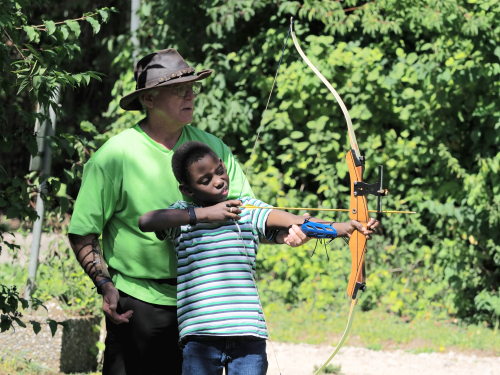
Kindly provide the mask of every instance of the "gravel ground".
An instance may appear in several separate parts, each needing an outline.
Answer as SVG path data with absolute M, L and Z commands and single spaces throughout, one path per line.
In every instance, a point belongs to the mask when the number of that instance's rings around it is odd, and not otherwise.
M 451 352 L 445 353 L 432 353 L 410 354 L 401 350 L 391 351 L 376 351 L 358 347 L 343 347 L 331 363 L 337 365 L 341 364 L 341 373 L 345 375 L 450 375 L 500 375 L 500 357 L 478 357 L 474 355 L 470 356 Z M 274 347 L 282 375 L 312 375 L 315 365 L 319 367 L 333 353 L 334 347 L 318 345 L 281 343 L 273 342 Z M 280 375 L 270 343 L 268 341 L 267 349 L 269 364 L 268 375 Z

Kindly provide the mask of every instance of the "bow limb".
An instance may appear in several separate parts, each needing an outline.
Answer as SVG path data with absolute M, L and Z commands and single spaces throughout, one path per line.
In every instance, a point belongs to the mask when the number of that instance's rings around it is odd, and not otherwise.
M 302 50 L 299 44 L 294 31 L 293 22 L 293 16 L 291 19 L 291 26 L 290 24 L 292 38 L 294 43 L 294 45 L 301 57 L 326 86 L 333 95 L 341 108 L 347 123 L 349 136 L 350 140 L 351 148 L 355 153 L 358 158 L 360 158 L 360 154 L 351 119 L 348 111 L 343 101 L 340 96 L 337 92 L 332 86 L 329 82 L 310 61 Z
M 353 299 L 351 302 L 350 313 L 349 312 L 348 322 L 342 337 L 336 347 L 334 351 L 324 364 L 315 372 L 315 375 L 319 374 L 330 362 L 333 359 L 340 349 L 345 341 L 351 328 L 354 317 L 355 309 L 357 304 L 357 300 Z

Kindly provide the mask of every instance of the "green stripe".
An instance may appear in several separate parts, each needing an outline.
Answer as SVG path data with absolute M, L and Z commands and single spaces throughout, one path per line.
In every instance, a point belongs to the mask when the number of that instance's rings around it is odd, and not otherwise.
M 244 277 L 232 276 L 234 277 L 221 277 L 223 276 L 215 278 L 207 279 L 191 284 L 185 288 L 179 288 L 178 286 L 177 290 L 178 292 L 182 291 L 187 288 L 194 287 L 201 284 L 214 281 L 227 280 L 253 280 L 250 276 Z
M 233 228 L 235 227 L 234 223 L 228 222 L 224 222 L 228 224 L 223 224 L 216 226 L 211 227 L 209 226 L 200 226 L 190 231 L 186 229 L 182 231 L 184 235 L 185 233 L 185 237 L 189 239 L 201 237 L 207 233 L 208 231 L 212 231 L 216 230 L 220 228 L 224 228 L 219 231 L 215 232 L 210 232 L 208 234 L 212 236 L 230 232 L 234 232 Z M 238 222 L 240 226 L 247 224 L 253 225 L 250 216 L 247 220 L 241 220 Z M 197 234 L 201 232 L 204 234 Z M 188 226 L 182 226 L 186 228 Z M 248 231 L 248 229 L 245 230 Z
M 182 318 L 182 322 L 183 321 L 189 318 L 216 313 L 233 312 L 248 310 L 262 314 L 262 311 L 259 305 L 259 308 L 232 308 L 224 309 L 212 310 L 198 313 L 194 313 L 190 315 L 186 315 Z
M 193 325 L 203 323 L 216 321 L 220 321 L 221 319 L 222 318 L 212 318 L 210 319 L 204 319 L 193 321 L 188 322 L 180 324 L 179 325 L 179 329 L 181 329 L 185 327 L 183 326 L 189 325 Z M 258 317 L 254 315 L 244 316 L 243 314 L 242 316 L 238 316 L 224 317 L 223 319 L 229 319 L 233 318 L 238 319 L 248 319 L 255 320 L 259 321 Z M 248 325 L 244 323 L 243 323 L 242 325 Z M 239 324 L 241 323 L 236 323 Z
M 239 248 L 244 246 L 240 244 L 242 240 L 238 237 L 230 238 L 230 240 L 236 243 L 225 244 L 221 244 L 221 241 L 208 240 L 206 241 L 200 241 L 194 244 L 179 243 L 178 250 L 185 250 L 189 248 L 193 248 L 203 246 L 203 250 L 224 249 L 222 248 L 232 247 Z M 252 237 L 251 239 L 244 239 L 247 240 L 252 241 L 252 244 L 245 244 L 246 247 L 250 247 L 254 248 L 255 244 Z M 199 248 L 190 252 L 190 254 L 199 252 Z M 205 247 L 211 244 L 218 244 L 214 247 Z
M 213 306 L 218 305 L 232 303 L 246 303 L 258 305 L 258 301 L 252 300 L 248 301 L 244 300 L 233 300 L 229 301 L 225 301 L 213 302 L 201 305 L 195 305 L 193 309 L 188 310 L 188 311 L 192 311 L 197 310 L 203 307 Z M 251 293 L 247 293 L 245 294 L 236 294 L 239 296 L 257 296 L 257 293 L 249 294 Z M 199 298 L 201 299 L 187 301 L 186 305 L 190 304 L 190 303 L 205 299 L 207 298 Z M 178 309 L 184 305 L 182 304 L 177 304 Z M 216 298 L 216 296 L 212 296 L 209 298 Z M 225 294 L 221 294 L 221 296 L 227 295 Z
M 187 278 L 181 281 L 180 283 L 185 283 L 198 277 L 200 277 L 220 272 L 220 270 L 210 270 L 212 271 L 202 272 L 200 273 L 192 276 L 191 278 Z M 230 268 L 228 269 L 224 269 L 225 273 L 229 271 L 239 272 L 243 272 L 247 273 L 249 269 L 245 268 Z M 193 270 L 188 270 L 187 272 L 180 274 L 178 274 L 178 276 L 182 276 L 186 274 L 188 274 Z
M 232 251 L 228 252 L 213 254 L 208 254 L 203 257 L 198 257 L 192 260 L 201 260 L 206 258 L 207 257 L 213 257 L 216 255 L 217 257 L 235 255 L 243 255 L 241 251 L 235 251 L 231 252 Z M 205 252 L 206 248 L 203 248 L 198 251 L 194 252 L 184 253 L 186 255 L 181 258 L 178 259 L 188 259 L 190 256 Z M 250 248 L 253 249 L 253 246 Z
M 201 269 L 202 268 L 216 264 L 236 263 L 239 263 L 248 264 L 246 260 L 246 259 L 242 260 L 237 260 L 219 261 L 206 263 L 202 265 L 201 264 Z M 179 267 L 187 267 L 190 265 L 183 266 L 179 265 Z M 200 267 L 196 267 L 198 268 L 193 268 L 195 269 L 199 269 Z M 191 271 L 193 270 L 192 268 Z
M 232 238 L 236 239 L 240 238 L 239 233 L 233 229 L 228 229 L 220 233 L 219 231 L 217 234 L 208 233 L 204 232 L 203 234 L 197 235 L 201 230 L 194 232 L 196 235 L 188 237 L 189 236 L 183 236 L 182 241 L 187 242 L 199 238 L 206 238 L 206 242 L 213 242 L 218 241 L 221 239 L 207 238 L 208 236 L 212 237 L 216 235 L 224 235 L 224 238 L 230 239 Z M 242 236 L 247 235 L 246 239 L 252 239 L 248 236 L 253 233 L 252 228 L 248 229 L 242 228 Z M 229 237 L 230 233 L 235 235 L 233 237 Z M 198 241 L 200 242 L 195 243 L 202 243 L 202 241 Z
M 243 247 L 243 245 L 228 244 L 226 245 L 220 245 L 213 247 L 205 247 L 204 246 L 203 251 L 208 250 L 221 249 L 226 248 Z M 195 246 L 191 246 L 181 247 L 179 244 L 179 251 L 184 250 L 189 247 L 193 247 Z M 247 245 L 253 248 L 255 246 L 253 245 Z M 213 240 L 212 242 L 209 243 L 213 243 Z M 197 244 L 196 246 L 198 246 Z
M 216 289 L 226 288 L 245 287 L 251 287 L 255 288 L 255 287 L 252 282 L 252 284 L 226 284 L 222 286 L 214 286 L 201 289 L 194 291 L 191 293 L 186 293 L 186 294 L 182 296 L 181 295 L 182 299 L 187 298 L 195 294 L 201 293 L 205 291 L 208 291 Z M 211 296 L 209 297 L 207 296 L 206 298 L 211 298 Z

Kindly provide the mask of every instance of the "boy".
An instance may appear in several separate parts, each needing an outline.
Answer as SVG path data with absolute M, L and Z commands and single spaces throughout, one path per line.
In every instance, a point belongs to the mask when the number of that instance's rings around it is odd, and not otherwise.
M 222 374 L 222 367 L 230 372 L 259 375 L 267 372 L 266 340 L 268 336 L 264 317 L 254 279 L 256 253 L 261 237 L 281 243 L 283 238 L 272 238 L 277 230 L 304 223 L 304 218 L 280 210 L 266 209 L 268 205 L 256 199 L 245 197 L 240 200 L 226 200 L 229 189 L 229 179 L 224 164 L 206 144 L 194 141 L 183 144 L 176 150 L 172 159 L 172 168 L 182 194 L 191 197 L 194 203 L 178 201 L 166 209 L 150 211 L 139 218 L 139 228 L 145 232 L 155 231 L 159 239 L 168 239 L 174 242 L 178 259 L 177 311 L 180 336 L 180 343 L 183 347 L 183 374 Z M 337 236 L 348 237 L 356 229 L 368 236 L 373 232 L 354 220 L 344 223 L 333 223 Z M 249 204 L 264 208 L 252 210 L 237 208 Z M 367 226 L 372 229 L 379 223 L 372 219 Z M 327 223 L 312 217 L 311 221 Z

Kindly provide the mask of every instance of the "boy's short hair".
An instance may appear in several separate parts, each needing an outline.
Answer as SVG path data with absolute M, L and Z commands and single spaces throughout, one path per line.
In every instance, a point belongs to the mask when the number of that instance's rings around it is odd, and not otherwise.
M 190 141 L 183 144 L 176 149 L 172 158 L 172 169 L 175 177 L 179 183 L 184 184 L 190 182 L 189 168 L 192 164 L 198 161 L 208 154 L 215 154 L 209 146 L 199 141 Z

